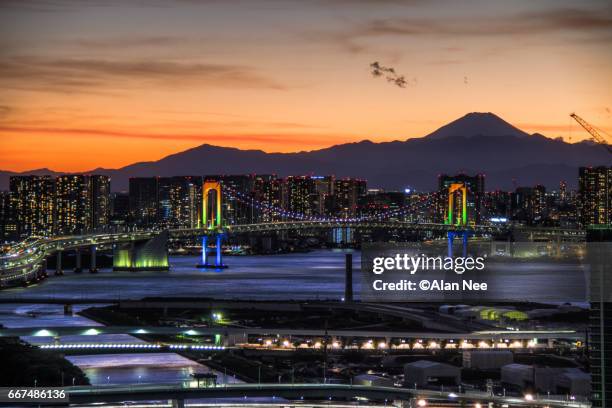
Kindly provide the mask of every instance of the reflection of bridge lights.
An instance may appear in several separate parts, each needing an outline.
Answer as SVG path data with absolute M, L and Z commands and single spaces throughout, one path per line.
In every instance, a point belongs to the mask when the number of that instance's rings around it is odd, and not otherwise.
M 183 333 L 186 335 L 195 335 L 198 333 L 195 330 L 191 329 Z
M 54 335 L 49 331 L 45 329 L 44 329 L 37 331 L 34 335 L 34 336 L 39 337 L 49 337 Z
M 425 407 L 427 405 L 427 401 L 424 399 L 419 399 L 417 402 L 417 406 L 421 407 Z
M 101 332 L 99 330 L 92 328 L 83 332 L 83 335 L 97 335 Z
M 528 401 L 533 401 L 534 398 L 532 394 L 526 394 L 524 397 L 525 400 Z

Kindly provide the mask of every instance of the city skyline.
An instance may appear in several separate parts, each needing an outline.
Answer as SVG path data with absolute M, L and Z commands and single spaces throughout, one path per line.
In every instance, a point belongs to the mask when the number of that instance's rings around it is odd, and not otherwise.
M 367 139 L 379 142 L 422 137 L 445 123 L 472 111 L 493 111 L 525 131 L 576 142 L 589 136 L 566 116 L 576 110 L 606 132 L 612 128 L 611 100 L 604 84 L 610 72 L 607 46 L 612 30 L 612 10 L 607 2 L 543 2 L 536 4 L 469 1 L 460 8 L 416 1 L 375 3 L 353 1 L 284 3 L 271 0 L 246 4 L 239 2 L 138 2 L 8 1 L 1 4 L 3 41 L 0 82 L 4 94 L 0 100 L 0 158 L 3 170 L 22 171 L 45 167 L 67 172 L 87 171 L 97 167 L 116 168 L 138 161 L 154 160 L 205 143 L 271 152 L 307 151 Z M 371 75 L 369 66 L 375 60 L 406 77 L 407 85 L 403 89 Z

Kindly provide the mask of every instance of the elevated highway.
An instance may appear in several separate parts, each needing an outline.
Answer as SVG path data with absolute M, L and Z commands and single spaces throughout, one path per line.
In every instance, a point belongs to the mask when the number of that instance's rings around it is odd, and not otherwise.
M 107 334 L 204 336 L 222 335 L 231 340 L 230 344 L 244 341 L 249 335 L 295 337 L 308 337 L 365 338 L 373 339 L 380 338 L 456 340 L 485 340 L 499 342 L 506 340 L 563 339 L 580 340 L 584 338 L 584 334 L 573 330 L 491 330 L 466 333 L 414 332 L 394 331 L 329 329 L 256 328 L 218 327 L 127 326 L 40 326 L 38 327 L 0 328 L 0 337 L 51 337 L 74 336 L 93 336 Z
M 131 401 L 173 400 L 176 406 L 184 406 L 184 400 L 195 399 L 272 397 L 294 400 L 351 400 L 362 398 L 373 401 L 408 401 L 415 398 L 435 401 L 495 403 L 497 406 L 508 405 L 524 407 L 589 408 L 591 404 L 575 401 L 567 401 L 560 399 L 537 399 L 529 400 L 519 397 L 504 397 L 479 392 L 467 393 L 459 393 L 425 390 L 417 390 L 408 388 L 339 384 L 225 384 L 220 386 L 202 387 L 185 387 L 181 385 L 140 385 L 118 386 L 76 387 L 67 388 L 71 404 L 104 403 L 113 403 Z

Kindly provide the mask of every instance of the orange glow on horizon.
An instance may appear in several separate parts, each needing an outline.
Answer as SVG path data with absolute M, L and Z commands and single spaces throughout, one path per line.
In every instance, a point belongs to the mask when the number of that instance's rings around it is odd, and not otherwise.
M 222 2 L 174 2 L 167 8 L 145 2 L 111 2 L 102 8 L 94 2 L 0 2 L 0 33 L 3 39 L 0 62 L 0 170 L 23 171 L 46 167 L 56 171 L 74 172 L 120 167 L 142 161 L 153 161 L 203 144 L 275 152 L 309 151 L 366 139 L 379 142 L 422 137 L 470 112 L 492 112 L 522 130 L 573 143 L 590 138 L 568 115 L 574 111 L 605 132 L 612 130 L 612 96 L 607 85 L 611 76 L 612 54 L 608 52 L 611 24 L 601 17 L 608 11 L 597 1 L 586 0 L 568 10 L 553 3 L 537 6 L 527 2 L 490 2 L 441 7 L 432 2 L 346 3 L 297 2 L 277 7 L 254 0 L 247 5 L 230 0 Z M 372 75 L 369 66 L 374 60 L 393 68 L 407 79 L 404 89 Z

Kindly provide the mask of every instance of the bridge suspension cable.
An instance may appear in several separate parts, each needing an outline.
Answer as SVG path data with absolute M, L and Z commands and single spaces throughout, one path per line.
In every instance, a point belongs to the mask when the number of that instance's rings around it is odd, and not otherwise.
M 223 192 L 230 198 L 260 210 L 278 215 L 284 217 L 299 220 L 330 222 L 354 222 L 378 220 L 384 220 L 396 216 L 400 216 L 413 214 L 418 210 L 432 206 L 432 199 L 436 197 L 436 192 L 426 197 L 422 197 L 416 202 L 406 206 L 365 216 L 349 217 L 333 217 L 315 216 L 292 211 L 279 207 L 273 206 L 267 203 L 257 201 L 252 197 L 247 194 L 236 190 L 228 186 L 223 186 Z

